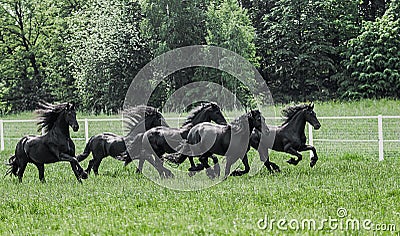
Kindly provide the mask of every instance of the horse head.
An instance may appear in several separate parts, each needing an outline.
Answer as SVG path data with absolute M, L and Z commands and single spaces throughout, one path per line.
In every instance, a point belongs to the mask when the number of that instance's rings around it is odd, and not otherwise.
M 193 109 L 184 123 L 183 126 L 187 126 L 188 125 L 193 126 L 203 122 L 208 122 L 213 121 L 217 123 L 218 124 L 226 125 L 228 123 L 227 122 L 224 117 L 219 106 L 215 103 L 205 103 Z
M 321 125 L 318 119 L 317 118 L 316 114 L 313 109 L 314 109 L 314 103 L 311 103 L 306 107 L 305 112 L 305 117 L 306 121 L 310 123 L 314 128 L 314 129 L 318 130 L 321 126 Z
M 74 132 L 77 132 L 79 129 L 79 125 L 77 121 L 76 116 L 75 105 L 72 103 L 67 103 L 64 110 L 65 116 L 65 122 L 72 128 Z
M 252 123 L 252 126 L 256 129 L 265 134 L 267 134 L 269 133 L 269 129 L 265 122 L 265 118 L 264 118 L 259 110 L 252 110 L 251 112 L 250 110 L 249 123 Z
M 217 123 L 217 124 L 226 125 L 227 123 L 227 122 L 223 115 L 221 111 L 221 108 L 215 103 L 210 103 L 210 105 L 208 109 L 209 113 L 210 120 L 211 120 Z

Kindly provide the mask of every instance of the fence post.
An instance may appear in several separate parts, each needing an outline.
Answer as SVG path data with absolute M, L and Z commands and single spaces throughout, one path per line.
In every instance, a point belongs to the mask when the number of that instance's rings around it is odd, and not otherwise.
M 124 114 L 122 111 L 121 118 L 121 126 L 122 132 L 125 136 L 124 131 L 125 133 L 124 126 Z
M 3 151 L 5 149 L 4 144 L 4 133 L 3 120 L 0 120 L 0 150 Z
M 313 126 L 310 124 L 308 124 L 308 131 L 309 135 L 308 133 L 309 139 L 309 145 L 313 146 Z M 314 157 L 313 156 L 313 152 L 311 150 L 310 152 L 310 158 Z
M 379 152 L 379 161 L 383 161 L 384 159 L 384 145 L 383 134 L 382 115 L 378 115 L 378 134 Z
M 84 121 L 85 129 L 85 142 L 87 143 L 89 140 L 89 135 L 88 132 L 89 134 L 88 125 L 88 120 L 86 117 Z

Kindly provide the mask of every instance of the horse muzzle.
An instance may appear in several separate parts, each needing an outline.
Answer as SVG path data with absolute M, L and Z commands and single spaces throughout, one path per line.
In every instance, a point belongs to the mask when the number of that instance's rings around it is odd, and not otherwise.
M 75 125 L 73 125 L 71 126 L 74 132 L 77 132 L 79 129 L 79 125 L 77 124 Z
M 314 127 L 315 131 L 316 130 L 320 129 L 321 125 L 320 124 L 316 124 Z

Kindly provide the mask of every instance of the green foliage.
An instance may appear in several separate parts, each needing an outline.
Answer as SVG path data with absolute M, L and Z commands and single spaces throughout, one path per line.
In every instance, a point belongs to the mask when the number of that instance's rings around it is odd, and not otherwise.
M 34 109 L 40 99 L 52 102 L 74 101 L 87 112 L 115 112 L 121 108 L 127 89 L 137 72 L 152 58 L 175 48 L 192 45 L 216 45 L 238 53 L 256 66 L 268 84 L 276 102 L 338 99 L 399 97 L 399 33 L 398 0 L 325 1 L 287 0 L 182 0 L 89 0 L 63 0 L 54 2 L 49 0 L 0 0 L 0 114 Z M 251 107 L 253 102 L 247 87 L 229 75 L 210 68 L 186 68 L 167 77 L 155 90 L 150 101 L 151 105 L 161 107 L 172 93 L 188 83 L 205 80 L 221 84 L 237 96 L 241 103 Z M 194 95 L 202 92 L 192 91 Z M 144 83 L 152 83 L 151 79 Z M 254 75 L 244 76 L 250 78 Z
M 21 0 L 9 0 L 2 1 L 0 9 L 0 47 L 1 55 L 0 76 L 2 80 L 1 85 L 8 89 L 0 91 L 1 97 L 7 102 L 2 102 L 2 111 L 17 110 L 29 110 L 35 108 L 39 100 L 52 100 L 56 97 L 50 92 L 54 84 L 59 85 L 57 82 L 63 75 L 62 69 L 55 68 L 54 63 L 59 64 L 63 64 L 62 58 L 65 56 L 59 49 L 62 43 L 58 37 L 61 32 L 58 15 L 60 9 L 51 1 Z
M 218 46 L 236 53 L 256 66 L 258 65 L 258 58 L 256 57 L 255 36 L 255 30 L 246 10 L 238 5 L 237 1 L 233 0 L 224 0 L 219 3 L 212 3 L 208 8 L 207 14 L 206 29 L 207 33 L 206 38 L 207 45 Z M 203 68 L 198 70 L 196 74 L 196 80 L 204 80 L 211 81 L 223 86 L 236 95 L 241 103 L 247 107 L 251 107 L 253 103 L 249 88 L 232 76 L 224 72 L 207 68 Z M 242 65 L 233 58 L 224 58 L 224 62 L 239 68 Z M 246 75 L 241 76 L 245 78 L 253 78 L 255 75 L 250 72 Z M 230 104 L 230 101 L 219 101 L 224 104 Z M 225 96 L 220 96 L 219 99 L 225 100 Z
M 335 97 L 335 93 L 337 88 L 334 76 L 340 68 L 340 64 L 338 58 L 343 42 L 347 40 L 353 30 L 355 23 L 353 19 L 341 25 L 337 17 L 344 18 L 342 13 L 347 13 L 348 16 L 356 11 L 356 5 L 350 1 L 342 3 L 345 6 L 337 6 L 331 1 L 280 0 L 276 2 L 268 14 L 264 16 L 265 31 L 261 36 L 263 40 L 261 47 L 264 51 L 265 71 L 265 79 L 269 84 L 274 95 L 276 95 L 275 100 L 281 101 L 296 100 L 310 100 L 330 98 Z
M 148 60 L 148 56 L 146 45 L 140 37 L 139 24 L 142 18 L 139 3 L 135 1 L 130 1 L 116 0 L 111 2 L 103 0 L 94 0 L 88 2 L 78 11 L 72 16 L 69 22 L 69 29 L 71 36 L 69 41 L 70 57 L 73 72 L 79 97 L 85 110 L 97 112 L 115 112 L 122 108 L 122 104 L 127 90 L 133 78 Z
M 206 16 L 206 12 L 208 0 L 193 0 L 189 1 L 173 0 L 145 0 L 141 2 L 142 7 L 142 11 L 145 17 L 141 24 L 141 30 L 144 40 L 149 43 L 151 54 L 153 58 L 168 51 L 181 47 L 195 45 L 204 45 L 206 32 L 205 28 Z M 193 81 L 193 77 L 195 72 L 195 68 L 187 68 L 179 71 L 171 75 L 158 85 L 150 100 L 150 104 L 158 107 L 162 106 L 169 96 L 176 90 Z
M 385 14 L 375 22 L 369 22 L 364 25 L 362 32 L 359 36 L 349 42 L 348 49 L 345 54 L 346 59 L 344 62 L 348 78 L 341 81 L 341 91 L 344 97 L 357 99 L 362 98 L 374 98 L 389 97 L 398 98 L 400 89 L 400 55 L 399 51 L 400 39 L 400 19 L 398 13 L 400 10 L 399 2 L 396 0 L 391 2 L 391 5 Z

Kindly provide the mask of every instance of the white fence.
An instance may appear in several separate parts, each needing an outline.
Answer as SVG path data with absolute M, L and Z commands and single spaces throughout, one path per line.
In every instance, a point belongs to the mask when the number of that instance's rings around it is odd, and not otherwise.
M 376 157 L 381 161 L 387 156 L 400 155 L 400 116 L 357 116 L 335 117 L 318 117 L 322 125 L 321 130 L 315 131 L 308 124 L 308 143 L 316 146 L 318 152 L 324 154 L 330 154 L 335 155 L 339 153 L 351 153 Z M 19 139 L 26 134 L 34 134 L 36 127 L 36 120 L 0 120 L 0 149 L 2 152 L 6 148 L 14 148 Z M 93 135 L 103 132 L 112 132 L 122 134 L 123 126 L 122 118 L 116 118 L 114 119 L 78 119 L 81 126 L 80 132 L 75 133 L 71 133 L 73 139 L 79 142 L 87 141 Z M 185 119 L 173 117 L 165 119 L 173 126 L 178 126 L 178 123 Z M 267 118 L 268 122 L 277 123 L 280 118 Z

